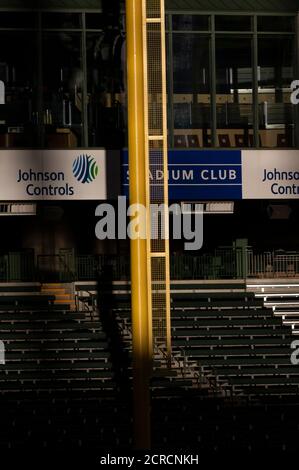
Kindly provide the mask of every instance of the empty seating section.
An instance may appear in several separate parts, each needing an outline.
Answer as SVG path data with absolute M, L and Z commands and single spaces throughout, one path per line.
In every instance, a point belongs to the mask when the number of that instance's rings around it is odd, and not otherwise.
M 243 448 L 248 451 L 253 448 L 281 449 L 293 443 L 292 438 L 285 442 L 281 434 L 283 428 L 286 435 L 298 430 L 296 419 L 299 370 L 290 363 L 292 330 L 264 304 L 264 299 L 247 290 L 244 281 L 212 281 L 173 281 L 171 288 L 171 300 L 173 367 L 169 369 L 164 357 L 156 350 L 153 377 L 151 381 L 153 445 L 158 447 L 162 444 L 164 449 L 177 443 L 178 436 L 173 434 L 173 425 L 177 423 L 181 447 L 196 445 L 199 451 Z M 130 282 L 102 282 L 76 282 L 77 306 L 84 305 L 93 296 L 88 308 L 70 311 L 68 306 L 54 310 L 52 300 L 46 297 L 24 307 L 1 308 L 0 337 L 4 342 L 6 351 L 6 365 L 0 369 L 0 410 L 8 432 L 0 437 L 0 448 L 28 446 L 86 448 L 129 448 L 132 443 L 130 396 L 131 392 L 131 362 L 132 344 Z M 108 310 L 117 323 L 117 330 L 121 333 L 122 345 L 128 356 L 127 367 L 116 370 L 115 365 L 120 359 L 119 352 L 113 352 L 112 336 L 104 317 Z M 98 304 L 100 318 L 92 319 L 89 310 Z M 177 420 L 178 409 L 183 413 L 183 420 Z M 289 418 L 290 430 L 286 428 L 286 414 Z M 35 296 L 27 290 L 28 299 Z M 13 409 L 14 420 L 9 421 Z M 26 296 L 19 292 L 20 300 Z
M 230 395 L 253 397 L 272 396 L 287 396 L 297 393 L 299 389 L 299 370 L 291 364 L 291 357 L 292 330 L 273 314 L 272 309 L 264 306 L 262 298 L 257 298 L 254 293 L 245 291 L 245 286 L 240 283 L 231 284 L 227 283 L 215 284 L 207 282 L 203 284 L 181 283 L 172 285 L 171 304 L 173 356 L 179 356 L 183 353 L 193 365 L 196 364 L 199 372 L 214 376 L 222 382 Z M 130 327 L 130 305 L 129 288 L 127 293 L 114 286 L 114 310 L 119 319 Z
M 174 140 L 173 144 L 175 148 L 186 147 L 192 148 L 207 147 L 211 147 L 212 143 L 211 130 L 212 126 L 211 107 L 210 103 L 194 103 L 190 101 L 193 98 L 189 96 L 186 100 L 176 102 L 173 106 Z M 245 103 L 219 102 L 216 107 L 216 112 L 217 132 L 215 146 L 228 148 L 233 147 L 243 148 L 255 147 L 253 126 L 252 109 L 252 104 Z M 293 147 L 293 124 L 294 120 L 293 111 L 293 106 L 289 103 L 273 103 L 265 101 L 259 104 L 259 118 L 260 128 L 257 138 L 260 147 L 278 148 Z M 189 136 L 194 136 L 190 140 Z
M 270 395 L 277 394 L 281 396 L 295 393 L 293 385 L 299 386 L 299 370 L 292 366 L 290 360 L 292 338 L 290 329 L 282 325 L 281 319 L 273 317 L 272 310 L 263 307 L 263 300 L 255 298 L 254 293 L 232 293 L 211 293 L 208 298 L 204 301 L 201 294 L 181 294 L 173 296 L 172 326 L 174 347 L 179 346 L 184 348 L 186 356 L 197 361 L 201 367 L 213 368 L 213 373 L 221 379 L 227 381 L 232 394 L 261 395 Z
M 174 130 L 174 148 L 208 148 L 212 147 L 212 137 L 210 127 L 205 129 L 193 128 L 180 129 L 180 128 Z M 252 129 L 246 129 L 244 130 L 236 128 L 222 129 L 223 128 L 217 130 L 216 141 L 216 147 L 231 148 L 255 148 L 256 146 Z M 273 128 L 260 130 L 257 138 L 259 147 L 272 148 L 293 148 L 293 136 L 287 132 L 286 129 Z
M 216 452 L 242 450 L 250 453 L 255 450 L 284 451 L 292 448 L 298 436 L 297 415 L 298 411 L 299 369 L 290 363 L 292 333 L 290 328 L 282 324 L 281 319 L 273 315 L 272 309 L 265 307 L 262 298 L 256 298 L 253 292 L 247 292 L 245 283 L 227 280 L 223 281 L 176 281 L 171 284 L 172 344 L 174 360 L 171 380 L 169 370 L 159 374 L 154 370 L 155 377 L 152 382 L 153 446 L 172 449 L 179 444 L 184 448 L 196 448 L 209 456 Z M 109 287 L 113 299 L 112 308 L 122 327 L 127 341 L 127 348 L 131 348 L 130 287 L 129 283 L 114 283 Z M 183 369 L 183 378 L 173 374 L 178 363 Z M 198 383 L 196 387 L 190 370 L 197 371 Z M 178 413 L 182 415 L 182 419 L 178 419 Z
M 117 445 L 129 446 L 131 438 L 127 432 L 130 425 L 127 405 L 123 405 L 121 400 L 117 399 L 119 393 L 112 362 L 110 342 L 99 319 L 92 321 L 86 312 L 70 311 L 69 305 L 54 306 L 49 296 L 35 295 L 29 291 L 21 293 L 21 288 L 16 296 L 0 295 L 0 338 L 5 344 L 5 365 L 0 366 L 0 399 L 1 420 L 5 435 L 0 435 L 0 449 L 23 447 L 27 449 L 31 447 L 36 448 L 94 447 L 96 440 L 99 448 L 104 448 L 113 442 Z M 18 298 L 18 302 L 12 302 L 13 298 Z
M 178 448 L 178 435 L 180 444 L 190 449 L 196 449 L 199 453 L 202 460 L 210 464 L 217 453 L 228 458 L 232 461 L 241 457 L 257 455 L 261 457 L 266 452 L 266 456 L 283 456 L 286 452 L 296 448 L 298 437 L 298 404 L 289 406 L 285 403 L 263 406 L 256 404 L 251 407 L 247 404 L 237 403 L 233 406 L 219 399 L 203 400 L 189 396 L 184 400 L 161 400 L 156 402 L 153 420 L 154 424 L 153 435 L 154 442 L 158 447 L 163 441 L 163 446 L 170 449 Z M 161 442 L 161 435 L 168 436 Z M 178 414 L 183 415 L 183 420 L 180 421 Z

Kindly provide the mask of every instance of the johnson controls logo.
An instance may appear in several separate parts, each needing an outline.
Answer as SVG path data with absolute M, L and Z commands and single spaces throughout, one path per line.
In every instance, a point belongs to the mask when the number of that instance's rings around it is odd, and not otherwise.
M 86 155 L 79 155 L 75 160 L 73 164 L 73 173 L 76 179 L 80 182 L 84 184 L 86 183 L 90 183 L 95 180 L 98 175 L 99 170 L 97 163 L 93 157 Z

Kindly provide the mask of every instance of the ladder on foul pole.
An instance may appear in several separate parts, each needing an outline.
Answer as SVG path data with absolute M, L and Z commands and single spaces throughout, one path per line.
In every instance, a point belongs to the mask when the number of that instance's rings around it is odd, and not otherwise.
M 144 97 L 145 119 L 144 125 L 145 155 L 146 163 L 145 168 L 146 206 L 148 213 L 147 264 L 149 284 L 148 289 L 149 333 L 150 348 L 161 347 L 165 349 L 170 363 L 171 351 L 170 298 L 169 226 L 168 201 L 168 160 L 166 72 L 165 23 L 164 0 L 143 0 L 143 35 Z M 162 206 L 163 210 L 154 214 L 150 210 L 151 205 Z M 163 175 L 162 181 L 157 175 Z
M 146 207 L 146 240 L 139 238 L 131 240 L 131 269 L 133 356 L 134 427 L 135 439 L 135 447 L 141 449 L 150 449 L 150 382 L 153 353 L 156 346 L 165 349 L 170 363 L 171 351 L 170 299 L 170 289 L 168 199 L 167 120 L 165 30 L 164 0 L 126 0 L 127 58 L 129 161 L 130 182 L 130 204 L 140 204 Z M 155 220 L 151 216 L 151 204 L 164 205 L 165 210 L 156 215 Z M 152 179 L 151 174 L 157 175 L 158 171 L 150 172 L 153 168 L 162 172 L 163 180 Z

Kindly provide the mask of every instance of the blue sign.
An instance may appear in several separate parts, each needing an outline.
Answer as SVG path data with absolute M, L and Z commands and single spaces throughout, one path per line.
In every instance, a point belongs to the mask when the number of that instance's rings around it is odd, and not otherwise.
M 168 156 L 169 200 L 229 200 L 242 199 L 242 175 L 241 150 L 170 150 Z M 129 180 L 128 151 L 123 151 L 122 174 L 122 185 L 124 194 L 128 196 Z M 163 183 L 163 173 L 159 167 L 153 165 L 150 172 L 151 184 L 160 187 Z

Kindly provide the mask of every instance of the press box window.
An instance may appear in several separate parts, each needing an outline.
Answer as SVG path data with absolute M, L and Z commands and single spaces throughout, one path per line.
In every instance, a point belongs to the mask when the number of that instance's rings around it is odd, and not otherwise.
M 105 26 L 104 19 L 103 15 L 99 13 L 87 13 L 86 16 L 86 28 L 89 29 L 95 29 L 100 30 L 104 29 Z
M 210 30 L 210 16 L 194 15 L 173 15 L 172 17 L 173 25 L 172 23 L 173 30 L 178 31 L 206 31 Z
M 291 16 L 258 16 L 257 22 L 258 24 L 258 31 L 267 32 L 295 32 L 295 18 Z
M 43 29 L 77 29 L 81 28 L 81 15 L 74 13 L 44 13 L 42 17 L 42 23 Z
M 0 17 L 0 28 L 14 28 L 29 29 L 33 29 L 37 27 L 37 14 L 34 12 L 1 12 Z
M 233 31 L 244 32 L 252 30 L 253 21 L 251 16 L 225 15 L 220 16 L 216 16 L 215 21 L 215 25 L 216 31 Z

